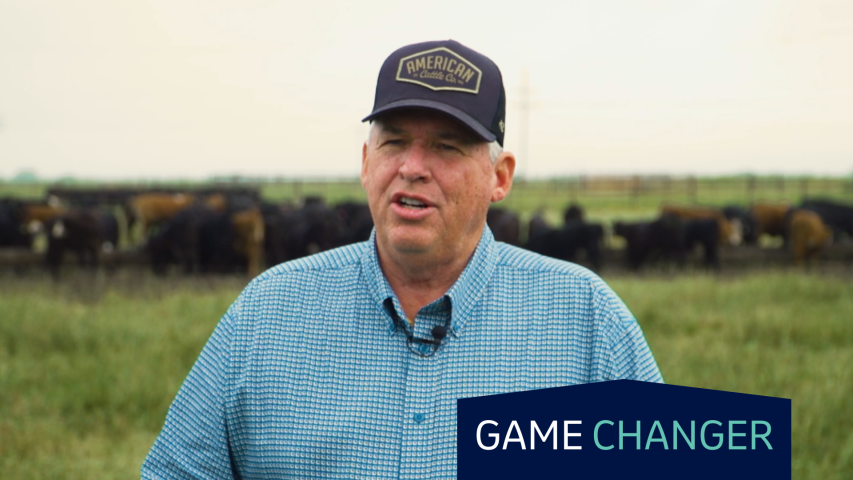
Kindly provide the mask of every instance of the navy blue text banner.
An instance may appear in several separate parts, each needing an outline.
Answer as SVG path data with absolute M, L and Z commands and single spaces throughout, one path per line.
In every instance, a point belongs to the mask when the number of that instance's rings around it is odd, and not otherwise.
M 615 381 L 463 399 L 457 401 L 458 479 L 505 478 L 558 478 L 755 479 L 791 479 L 791 400 L 787 399 L 626 380 Z

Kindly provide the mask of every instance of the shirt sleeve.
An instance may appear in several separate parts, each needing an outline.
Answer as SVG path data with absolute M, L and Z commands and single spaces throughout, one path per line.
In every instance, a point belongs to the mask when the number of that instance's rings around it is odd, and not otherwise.
M 607 380 L 627 379 L 658 383 L 664 383 L 662 376 L 638 323 L 632 318 L 629 322 L 625 322 L 624 328 L 614 339 L 611 347 L 608 376 Z
M 662 376 L 640 326 L 635 318 L 618 296 L 607 285 L 602 285 L 600 302 L 601 308 L 597 309 L 604 321 L 606 342 L 605 363 L 601 373 L 600 381 L 625 379 L 659 383 L 664 383 Z
M 203 479 L 234 480 L 224 412 L 230 346 L 233 333 L 233 316 L 239 302 L 239 298 L 220 321 L 183 384 L 170 408 L 163 428 L 142 466 L 142 479 Z

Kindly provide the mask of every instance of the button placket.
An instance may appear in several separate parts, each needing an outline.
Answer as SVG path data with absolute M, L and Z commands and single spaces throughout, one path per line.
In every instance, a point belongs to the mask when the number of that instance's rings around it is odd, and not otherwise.
M 427 343 L 420 343 L 412 348 L 413 352 L 408 357 L 408 367 L 406 372 L 405 415 L 403 423 L 402 442 L 399 478 L 423 478 L 433 471 L 435 459 L 430 453 L 434 447 L 434 432 L 435 424 L 433 420 L 439 395 L 440 377 L 439 373 L 441 368 L 443 356 L 440 350 L 431 355 L 435 347 Z M 412 332 L 417 338 L 432 339 L 431 332 L 433 327 L 446 324 L 451 312 L 440 300 L 422 309 L 416 317 Z

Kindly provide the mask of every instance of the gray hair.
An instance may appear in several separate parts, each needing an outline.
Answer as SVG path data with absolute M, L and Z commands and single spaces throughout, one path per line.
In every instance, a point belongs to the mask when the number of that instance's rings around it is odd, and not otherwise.
M 496 162 L 500 155 L 503 151 L 503 147 L 495 140 L 495 141 L 489 143 L 488 146 L 490 159 L 493 164 Z
M 496 140 L 488 143 L 488 152 L 490 159 L 493 164 L 497 161 L 500 155 L 503 151 L 503 148 Z M 373 133 L 373 129 L 378 122 L 372 121 L 370 123 L 370 130 L 369 130 L 366 142 L 369 146 Z

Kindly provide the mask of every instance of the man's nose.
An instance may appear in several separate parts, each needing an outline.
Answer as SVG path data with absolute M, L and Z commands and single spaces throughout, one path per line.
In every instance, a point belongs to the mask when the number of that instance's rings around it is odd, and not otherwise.
M 428 161 L 429 149 L 425 146 L 416 141 L 408 148 L 404 154 L 400 165 L 399 172 L 402 179 L 409 181 L 419 181 L 417 180 L 428 181 L 431 177 Z

